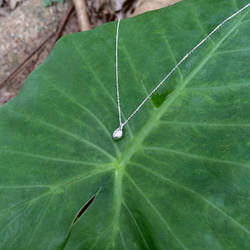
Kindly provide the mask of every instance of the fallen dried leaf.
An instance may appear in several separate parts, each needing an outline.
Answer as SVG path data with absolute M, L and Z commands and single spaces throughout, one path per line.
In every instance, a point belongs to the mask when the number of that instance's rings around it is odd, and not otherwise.
M 138 7 L 133 14 L 133 16 L 141 14 L 147 11 L 149 11 L 157 9 L 166 7 L 182 0 L 156 0 L 158 1 L 152 0 L 140 0 L 138 3 L 139 6 Z

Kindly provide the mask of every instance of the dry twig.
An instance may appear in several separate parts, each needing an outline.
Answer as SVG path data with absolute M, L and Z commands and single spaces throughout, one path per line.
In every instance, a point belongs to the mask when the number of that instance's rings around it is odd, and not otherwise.
M 78 22 L 80 31 L 85 31 L 90 29 L 90 25 L 89 20 L 87 13 L 87 10 L 85 0 L 73 0 L 74 5 L 76 10 Z
M 50 53 L 58 39 L 59 39 L 64 28 L 66 24 L 68 19 L 74 8 L 74 6 L 72 2 L 71 4 L 64 16 L 61 20 L 58 27 L 56 34 L 50 49 L 49 52 Z

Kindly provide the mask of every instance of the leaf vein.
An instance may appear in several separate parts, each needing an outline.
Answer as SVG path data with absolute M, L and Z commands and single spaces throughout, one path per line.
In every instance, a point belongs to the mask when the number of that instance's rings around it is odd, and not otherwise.
M 250 167 L 248 164 L 244 164 L 227 160 L 222 160 L 214 158 L 207 157 L 193 154 L 180 151 L 176 150 L 163 148 L 157 147 L 151 147 L 145 146 L 141 149 L 152 151 L 160 151 L 177 154 L 188 157 L 196 159 L 209 161 L 213 162 L 218 163 L 228 164 L 237 166 L 242 167 L 250 168 Z
M 168 125 L 174 124 L 172 125 L 187 126 L 194 126 L 211 127 L 246 127 L 246 128 L 250 127 L 250 124 L 236 124 L 224 123 L 226 124 L 220 123 L 206 123 L 192 122 L 188 122 L 170 121 L 166 121 L 160 120 L 159 124 Z
M 42 214 L 39 219 L 39 220 L 35 225 L 35 226 L 32 231 L 32 234 L 29 239 L 27 246 L 29 246 L 31 243 L 35 235 L 39 225 L 40 225 L 46 214 L 50 205 L 51 205 L 51 203 L 54 197 L 54 195 L 52 195 L 50 199 L 49 200 L 49 201 L 45 207 L 45 208 Z
M 79 46 L 75 41 L 74 39 L 71 39 L 71 41 L 73 45 L 77 50 L 79 54 L 81 59 L 85 66 L 86 66 L 91 70 L 92 74 L 95 78 L 97 81 L 97 82 L 102 88 L 110 99 L 116 108 L 116 101 L 110 93 L 105 87 L 102 83 L 102 82 L 95 72 L 95 71 L 92 67 L 91 68 L 89 63 L 86 63 L 86 62 L 83 56 L 83 51 L 81 51 Z
M 149 199 L 143 192 L 141 189 L 127 173 L 125 173 L 125 174 L 129 180 L 136 189 L 142 196 L 149 205 L 151 208 L 155 213 L 163 222 L 166 228 L 171 234 L 174 238 L 177 243 L 184 249 L 188 249 L 176 235 L 173 231 L 169 224 L 168 223 L 162 215 L 152 203 Z
M 56 85 L 50 84 L 53 88 L 66 97 L 73 103 L 75 104 L 87 112 L 90 116 L 96 120 L 96 121 L 101 127 L 108 137 L 112 144 L 116 150 L 116 152 L 119 152 L 119 148 L 117 146 L 114 142 L 112 138 L 111 134 L 108 130 L 107 128 L 102 121 L 98 118 L 96 114 L 95 114 L 89 109 L 75 100 L 70 96 L 61 90 L 60 88 L 56 87 Z M 46 77 L 46 75 L 40 75 L 43 76 L 45 79 Z
M 101 153 L 105 155 L 112 160 L 116 159 L 110 154 L 102 148 L 95 144 L 89 141 L 74 134 L 59 127 L 44 121 L 35 119 L 33 117 L 32 119 L 28 116 L 22 113 L 12 110 L 8 109 L 12 112 L 17 114 L 17 115 L 25 117 L 27 120 L 39 123 L 45 126 L 53 129 L 69 136 L 77 140 L 82 142 L 87 145 L 95 149 Z
M 246 82 L 248 83 L 231 84 L 224 85 L 220 86 L 216 86 L 200 87 L 192 87 L 186 88 L 186 91 L 202 91 L 213 90 L 220 89 L 224 90 L 222 89 L 237 88 L 241 88 L 242 91 L 242 87 L 248 87 L 250 86 L 250 82 Z
M 176 182 L 151 170 L 140 164 L 135 163 L 131 162 L 131 166 L 132 165 L 139 167 L 143 170 L 148 172 L 165 181 L 176 187 L 183 189 L 197 197 L 201 200 L 203 201 L 221 214 L 228 219 L 235 225 L 240 228 L 245 232 L 250 235 L 250 231 L 244 226 L 236 220 L 231 216 L 229 215 L 216 205 L 210 201 L 202 195 L 198 193 L 190 188 Z
M 165 44 L 166 44 L 171 56 L 172 60 L 174 63 L 175 66 L 177 63 L 176 56 L 175 58 L 174 52 L 171 46 L 170 45 L 168 38 L 169 37 L 167 37 L 165 32 L 163 32 L 161 33 L 164 40 L 165 40 Z M 180 68 L 178 66 L 177 71 L 181 79 L 183 79 L 183 75 Z M 157 22 L 154 21 L 154 19 L 151 19 L 151 23 L 155 23 L 153 24 L 157 27 L 159 26 Z M 162 30 L 161 27 L 160 30 Z
M 150 248 L 147 242 L 145 237 L 142 232 L 142 231 L 139 226 L 131 210 L 125 202 L 123 202 L 123 205 L 126 209 L 129 215 L 134 223 L 136 228 L 140 235 L 143 241 L 146 248 L 149 249 L 150 249 Z
M 67 163 L 76 164 L 86 165 L 99 166 L 105 166 L 109 164 L 109 162 L 105 163 L 98 163 L 83 161 L 79 161 L 66 159 L 62 159 L 53 157 L 45 156 L 37 154 L 35 154 L 24 152 L 19 151 L 15 150 L 9 150 L 5 149 L 7 150 L 3 150 L 3 152 L 13 153 L 22 155 L 30 157 L 38 158 L 50 161 L 54 161 Z

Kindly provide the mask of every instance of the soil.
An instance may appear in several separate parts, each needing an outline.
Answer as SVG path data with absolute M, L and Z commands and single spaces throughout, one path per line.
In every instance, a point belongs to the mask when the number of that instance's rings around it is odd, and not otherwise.
M 51 37 L 40 52 L 35 54 L 22 68 L 14 77 L 6 81 L 5 86 L 1 85 L 5 78 L 9 76 L 13 70 L 17 67 L 36 49 L 52 34 L 56 31 L 59 22 L 69 7 L 69 2 L 67 2 L 63 5 L 57 4 L 47 8 L 43 7 L 41 0 L 25 0 L 19 3 L 14 10 L 11 10 L 6 1 L 1 8 L 7 15 L 0 17 L 0 88 L 0 105 L 5 103 L 17 95 L 29 74 L 47 57 L 54 38 Z M 78 30 L 76 17 L 72 14 L 63 34 L 77 32 Z

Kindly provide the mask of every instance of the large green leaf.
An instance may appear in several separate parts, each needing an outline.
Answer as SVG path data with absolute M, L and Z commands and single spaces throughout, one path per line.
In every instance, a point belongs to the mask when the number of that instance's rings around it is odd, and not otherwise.
M 0 249 L 204 249 L 246 249 L 250 244 L 250 104 L 249 98 L 250 86 L 249 9 L 228 22 L 187 59 L 181 66 L 125 127 L 125 137 L 119 141 L 112 140 L 112 133 L 118 126 L 115 80 L 115 41 L 116 23 L 111 23 L 91 31 L 67 36 L 60 40 L 47 60 L 31 74 L 19 95 L 1 108 L 0 113 L 0 184 Z M 123 118 L 127 118 L 152 89 L 159 83 L 181 58 L 211 31 L 219 23 L 245 5 L 249 0 L 187 0 L 168 8 L 152 12 L 121 22 L 119 48 L 120 95 Z M 94 197 L 94 201 L 80 216 L 79 211 Z

